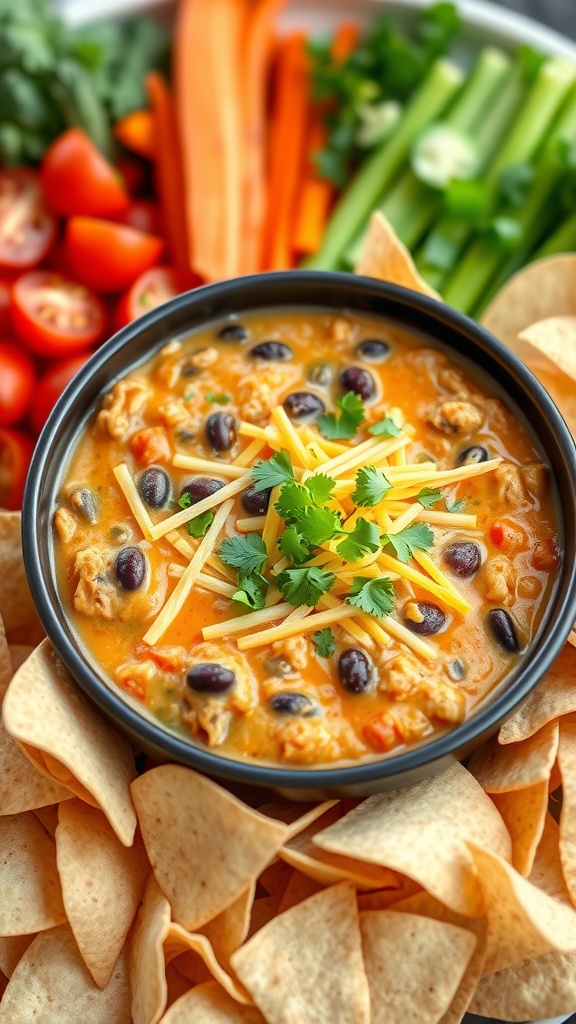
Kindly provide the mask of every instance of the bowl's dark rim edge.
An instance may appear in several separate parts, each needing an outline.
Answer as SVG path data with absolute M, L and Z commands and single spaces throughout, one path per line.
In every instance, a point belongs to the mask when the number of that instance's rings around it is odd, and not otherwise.
M 186 306 L 190 297 L 214 299 L 232 289 L 241 291 L 269 281 L 281 283 L 289 278 L 294 287 L 314 279 L 335 286 L 353 283 L 363 289 L 376 291 L 380 299 L 406 304 L 430 317 L 440 329 L 444 325 L 470 336 L 491 353 L 522 388 L 529 388 L 549 421 L 572 478 L 576 482 L 576 445 L 554 402 L 531 372 L 504 344 L 468 317 L 430 297 L 373 279 L 335 272 L 294 271 L 256 275 L 209 285 L 187 292 L 146 314 L 110 338 L 85 365 L 60 397 L 37 443 L 28 476 L 23 503 L 22 530 L 25 569 L 43 627 L 71 675 L 101 709 L 150 746 L 162 749 L 167 756 L 210 775 L 248 784 L 301 789 L 360 785 L 424 768 L 433 762 L 458 759 L 458 751 L 470 746 L 478 736 L 494 731 L 495 723 L 505 720 L 545 674 L 565 643 L 576 618 L 576 552 L 571 565 L 563 564 L 569 575 L 560 582 L 550 614 L 555 614 L 551 637 L 540 637 L 529 661 L 524 662 L 516 679 L 492 702 L 461 725 L 434 740 L 391 758 L 331 768 L 280 768 L 272 765 L 248 763 L 205 751 L 156 726 L 132 709 L 95 673 L 63 636 L 58 614 L 47 599 L 40 565 L 38 536 L 35 525 L 39 511 L 40 485 L 51 447 L 62 418 L 96 367 L 168 312 Z

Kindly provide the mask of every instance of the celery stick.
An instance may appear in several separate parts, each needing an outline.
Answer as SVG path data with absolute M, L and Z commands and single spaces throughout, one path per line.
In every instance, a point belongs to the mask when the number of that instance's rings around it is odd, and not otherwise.
M 576 211 L 574 211 L 542 244 L 534 253 L 530 259 L 534 260 L 562 253 L 573 252 L 576 248 Z
M 518 224 L 520 242 L 515 252 L 507 259 L 498 246 L 483 238 L 473 241 L 443 291 L 444 300 L 464 312 L 469 312 L 484 303 L 484 297 L 491 284 L 496 289 L 520 266 L 524 264 L 548 225 L 547 218 L 554 213 L 554 192 L 566 169 L 558 156 L 558 143 L 562 141 L 572 142 L 576 140 L 576 89 L 573 88 L 565 108 L 551 132 L 536 166 L 536 175 L 529 196 L 521 209 L 507 216 Z M 570 66 L 572 73 L 572 85 L 576 77 L 576 67 Z
M 481 53 L 473 69 L 451 109 L 443 120 L 444 124 L 464 133 L 474 133 L 486 116 L 493 97 L 502 87 L 506 75 L 510 72 L 511 60 L 504 52 L 488 46 Z M 420 181 L 408 167 L 398 182 L 379 205 L 379 209 L 388 219 L 397 232 L 401 240 L 410 248 L 417 244 L 437 215 L 441 206 L 441 196 Z M 344 257 L 346 263 L 352 267 L 356 265 L 361 255 L 366 229 L 365 224 Z
M 521 73 L 518 68 L 516 80 L 501 95 L 495 105 L 485 130 L 492 132 L 497 145 L 504 139 L 489 167 L 485 177 L 486 186 L 495 196 L 500 175 L 510 166 L 532 160 L 548 131 L 552 122 L 574 79 L 575 67 L 563 58 L 552 58 L 543 65 L 511 128 L 510 121 L 519 104 L 523 90 Z M 442 290 L 448 272 L 457 266 L 459 258 L 473 234 L 472 228 L 466 223 L 447 217 L 441 219 L 428 237 L 416 259 L 417 269 L 433 287 Z M 437 244 L 451 250 L 451 258 L 447 266 L 438 267 L 432 260 L 428 261 L 427 255 Z
M 411 100 L 391 137 L 384 141 L 362 165 L 352 181 L 341 197 L 329 221 L 322 246 L 319 252 L 303 263 L 311 269 L 334 269 L 339 266 L 345 249 L 360 227 L 367 219 L 382 192 L 390 183 L 405 160 L 414 140 L 427 125 L 442 113 L 462 83 L 463 73 L 456 65 L 445 59 L 439 59 L 433 65 L 425 79 Z

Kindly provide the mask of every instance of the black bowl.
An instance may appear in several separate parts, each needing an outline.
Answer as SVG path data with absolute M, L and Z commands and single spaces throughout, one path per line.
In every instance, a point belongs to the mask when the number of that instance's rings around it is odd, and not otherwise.
M 23 511 L 24 558 L 30 587 L 45 630 L 69 671 L 86 693 L 133 743 L 159 761 L 172 760 L 234 783 L 273 787 L 288 795 L 309 798 L 338 794 L 358 796 L 413 783 L 466 757 L 495 731 L 540 680 L 561 649 L 576 618 L 576 450 L 571 435 L 553 402 L 531 372 L 501 343 L 468 318 L 420 294 L 372 280 L 343 274 L 300 271 L 247 277 L 197 289 L 160 306 L 119 332 L 90 359 L 58 401 L 36 447 L 27 483 Z M 464 359 L 488 375 L 503 390 L 508 402 L 536 437 L 552 471 L 557 492 L 560 533 L 565 554 L 556 587 L 538 633 L 527 654 L 490 701 L 465 723 L 433 740 L 396 756 L 354 765 L 320 768 L 291 768 L 250 763 L 225 757 L 171 733 L 128 705 L 119 691 L 92 668 L 63 612 L 55 580 L 50 525 L 60 476 L 79 432 L 111 383 L 171 338 L 208 321 L 249 310 L 290 306 L 352 311 L 380 316 L 444 346 L 458 360 Z

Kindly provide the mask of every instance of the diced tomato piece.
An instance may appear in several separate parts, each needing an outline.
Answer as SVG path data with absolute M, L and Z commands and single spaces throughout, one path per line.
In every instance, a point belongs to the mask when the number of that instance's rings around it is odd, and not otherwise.
M 36 265 L 44 259 L 56 238 L 57 223 L 55 218 L 46 208 L 38 174 L 26 168 L 15 168 L 0 170 L 0 267 L 12 269 L 25 269 Z
M 130 448 L 136 459 L 141 463 L 145 465 L 169 460 L 171 455 L 169 440 L 162 427 L 150 427 L 136 432 L 130 439 Z
M 490 538 L 492 542 L 495 546 L 501 546 L 504 536 L 504 532 L 502 527 L 500 523 L 494 523 L 490 528 L 489 532 Z
M 109 216 L 117 214 L 128 206 L 129 198 L 117 171 L 105 158 L 87 135 L 78 128 L 70 128 L 55 140 L 45 154 L 41 169 L 41 180 L 47 203 L 52 210 L 63 216 Z
M 490 529 L 490 536 L 494 544 L 500 548 L 505 554 L 513 554 L 522 550 L 527 550 L 529 543 L 528 537 L 526 533 L 520 525 L 513 521 L 508 519 L 502 519 L 492 525 Z
M 78 216 L 69 219 L 66 229 L 66 252 L 74 273 L 80 281 L 99 292 L 118 292 L 130 287 L 136 279 L 148 269 L 158 264 L 164 245 L 162 238 L 113 222 L 95 218 Z
M 545 572 L 553 572 L 558 568 L 560 557 L 555 541 L 551 536 L 538 542 L 533 550 L 531 558 L 531 563 L 534 569 Z
M 150 647 L 141 652 L 141 656 L 156 663 L 162 669 L 167 672 L 180 672 L 186 660 L 186 651 L 180 647 L 173 647 L 166 646 L 162 647 Z
M 27 473 L 32 456 L 34 445 L 32 439 L 21 431 L 10 428 L 0 428 L 0 508 L 12 510 L 18 510 L 21 506 Z
M 385 712 L 381 712 L 370 720 L 363 728 L 363 734 L 364 738 L 377 752 L 382 753 L 389 751 L 395 747 L 398 743 L 398 735 L 394 724 L 389 715 Z

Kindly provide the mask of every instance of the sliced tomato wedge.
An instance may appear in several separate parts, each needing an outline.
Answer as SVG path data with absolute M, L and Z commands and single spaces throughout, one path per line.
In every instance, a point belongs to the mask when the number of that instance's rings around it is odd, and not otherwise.
M 0 428 L 0 507 L 10 510 L 18 510 L 21 506 L 26 477 L 32 456 L 34 445 L 33 440 L 21 431 L 10 428 Z
M 34 266 L 44 259 L 56 238 L 57 224 L 55 217 L 47 210 L 37 173 L 25 168 L 0 170 L 0 268 L 22 269 Z
M 90 357 L 89 353 L 56 362 L 39 380 L 35 389 L 33 403 L 30 411 L 29 418 L 32 427 L 37 435 L 41 431 L 60 395 Z
M 176 296 L 179 292 L 173 270 L 168 267 L 154 267 L 143 273 L 121 299 L 118 308 L 116 322 L 118 329 L 133 321 L 145 313 Z
M 101 338 L 105 330 L 107 318 L 105 308 L 100 299 L 85 286 L 72 279 L 53 272 L 40 270 L 21 275 L 14 284 L 12 290 L 12 321 L 14 330 L 20 340 L 32 351 L 45 356 L 56 356 L 71 355 L 89 347 Z
M 63 216 L 83 215 L 94 216 L 112 216 L 127 208 L 129 199 L 118 172 L 103 156 L 88 136 L 78 128 L 70 128 L 55 140 L 45 154 L 41 169 L 41 181 L 47 203 L 52 210 Z
M 165 243 L 156 236 L 119 224 L 91 217 L 73 217 L 68 222 L 66 230 L 66 251 L 75 275 L 88 286 L 102 293 L 118 292 L 128 288 L 146 270 L 158 263 Z

